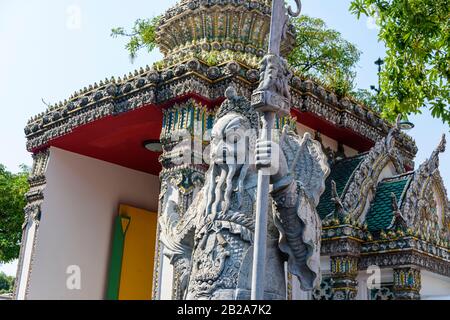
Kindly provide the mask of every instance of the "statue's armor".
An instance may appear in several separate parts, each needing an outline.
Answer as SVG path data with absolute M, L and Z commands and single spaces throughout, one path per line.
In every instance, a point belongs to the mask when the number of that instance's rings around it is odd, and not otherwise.
M 255 212 L 256 188 L 252 187 L 244 191 L 240 210 L 236 213 L 237 193 L 233 193 L 231 207 L 226 214 L 219 213 L 213 222 L 213 226 L 210 231 L 206 232 L 208 228 L 208 222 L 204 220 L 202 225 L 197 226 L 195 234 L 195 244 L 191 261 L 193 262 L 186 298 L 190 300 L 196 299 L 218 299 L 223 300 L 250 299 L 251 279 L 251 270 L 253 255 L 253 236 L 255 220 L 254 214 Z M 278 248 L 278 231 L 273 223 L 273 219 L 269 219 L 268 228 L 268 260 L 272 262 L 267 265 L 267 274 L 271 276 L 266 283 L 266 291 L 267 299 L 285 299 L 285 280 L 283 276 L 273 280 L 273 276 L 284 275 L 284 264 Z

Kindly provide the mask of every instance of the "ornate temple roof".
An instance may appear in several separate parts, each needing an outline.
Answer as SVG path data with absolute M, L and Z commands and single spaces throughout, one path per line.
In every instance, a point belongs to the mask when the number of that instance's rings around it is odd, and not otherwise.
M 180 63 L 175 66 L 156 70 L 149 68 L 141 69 L 117 79 L 113 77 L 75 92 L 69 99 L 51 106 L 44 112 L 30 119 L 25 129 L 27 140 L 27 149 L 32 152 L 48 146 L 52 140 L 70 134 L 74 129 L 101 119 L 152 105 L 162 105 L 183 97 L 191 96 L 213 106 L 219 105 L 222 100 L 226 87 L 232 84 L 240 88 L 240 94 L 250 98 L 252 91 L 258 86 L 259 71 L 232 59 L 216 65 L 211 65 L 200 59 L 194 58 L 186 62 Z M 321 127 L 331 126 L 335 128 L 329 133 L 321 131 L 326 135 L 337 133 L 336 138 L 356 149 L 350 143 L 361 141 L 366 151 L 389 132 L 391 125 L 373 111 L 346 98 L 339 98 L 332 92 L 311 80 L 294 77 L 291 81 L 291 90 L 293 101 L 293 112 L 308 125 L 319 120 L 325 123 Z M 414 141 L 409 136 L 401 134 L 402 151 L 410 161 L 409 167 L 413 167 L 412 161 L 417 151 Z
M 25 127 L 28 151 L 35 152 L 47 148 L 56 139 L 69 135 L 76 129 L 105 118 L 156 105 L 163 109 L 165 105 L 181 99 L 194 98 L 213 109 L 223 101 L 224 91 L 231 83 L 239 88 L 239 94 L 249 98 L 258 84 L 259 76 L 258 64 L 259 58 L 264 52 L 264 48 L 267 38 L 271 0 L 184 0 L 166 12 L 161 21 L 157 40 L 166 56 L 162 63 L 155 63 L 155 70 L 147 66 L 122 77 L 106 79 L 77 91 L 67 99 L 51 106 L 44 112 L 32 118 Z M 295 116 L 302 119 L 303 123 L 360 151 L 366 151 L 389 132 L 391 125 L 372 110 L 345 97 L 339 97 L 333 92 L 309 79 L 294 76 L 291 81 L 292 105 Z M 408 166 L 413 168 L 413 159 L 417 151 L 414 141 L 409 136 L 401 134 L 401 151 L 409 161 Z M 207 54 L 213 52 L 219 56 L 213 59 Z M 201 28 L 197 30 L 197 22 L 200 18 Z M 189 52 L 187 56 L 177 54 L 181 52 Z
M 397 266 L 412 265 L 445 276 L 450 276 L 450 211 L 447 194 L 439 169 L 439 154 L 445 151 L 446 141 L 444 137 L 429 159 L 420 165 L 415 171 L 405 172 L 402 168 L 402 161 L 396 142 L 396 130 L 391 130 L 387 137 L 377 142 L 370 152 L 355 157 L 337 161 L 332 167 L 330 177 L 327 181 L 326 190 L 317 209 L 322 219 L 322 255 L 332 255 L 342 251 L 349 252 L 359 256 L 358 269 L 363 270 L 375 264 L 381 268 L 392 268 Z
M 196 53 L 216 51 L 229 51 L 244 55 L 255 56 L 260 58 L 266 53 L 270 26 L 271 0 L 223 0 L 219 1 L 209 0 L 182 0 L 162 16 L 158 30 L 156 40 L 161 51 L 165 55 L 165 59 L 173 63 L 191 57 Z M 289 42 L 284 44 L 284 53 L 288 52 L 295 42 L 292 30 L 288 35 Z
M 368 232 L 382 238 L 388 233 L 393 237 L 414 236 L 430 242 L 438 246 L 448 247 L 450 239 L 450 211 L 447 205 L 448 201 L 447 192 L 439 172 L 439 154 L 445 151 L 446 141 L 444 136 L 441 142 L 429 159 L 419 166 L 418 170 L 405 172 L 402 163 L 402 159 L 395 141 L 396 137 L 395 130 L 391 130 L 387 137 L 379 141 L 369 152 L 353 157 L 336 161 L 331 167 L 331 173 L 326 182 L 326 187 L 317 209 L 325 227 L 342 224 L 355 224 L 359 228 L 363 225 Z M 383 173 L 388 166 L 390 174 L 386 177 Z

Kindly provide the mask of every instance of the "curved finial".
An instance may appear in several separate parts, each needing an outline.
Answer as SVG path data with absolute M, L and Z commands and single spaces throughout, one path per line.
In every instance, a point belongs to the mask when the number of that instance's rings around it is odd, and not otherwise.
M 396 122 L 394 126 L 390 129 L 386 138 L 385 143 L 387 148 L 390 149 L 394 146 L 394 141 L 396 137 L 398 137 L 399 134 L 401 130 L 400 128 L 402 116 L 403 115 L 399 114 L 396 119 Z
M 402 118 L 402 114 L 401 113 L 397 115 L 395 127 L 397 128 L 395 129 L 400 129 L 401 122 Z
M 446 135 L 444 134 L 443 133 L 440 143 L 437 148 L 436 151 L 440 153 L 444 153 L 446 149 Z
M 430 158 L 424 163 L 426 165 L 423 167 L 427 168 L 428 172 L 433 173 L 439 166 L 439 156 L 440 154 L 445 152 L 446 146 L 446 137 L 444 133 L 439 144 L 433 152 Z
M 295 0 L 295 2 L 297 7 L 297 11 L 293 11 L 291 6 L 288 7 L 288 12 L 291 17 L 298 17 L 300 15 L 302 8 L 301 0 Z

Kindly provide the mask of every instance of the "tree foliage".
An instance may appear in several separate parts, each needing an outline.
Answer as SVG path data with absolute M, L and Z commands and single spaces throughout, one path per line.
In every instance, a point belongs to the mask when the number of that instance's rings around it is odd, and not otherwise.
M 355 68 L 360 58 L 361 53 L 355 45 L 344 39 L 338 31 L 328 28 L 322 19 L 302 15 L 302 16 L 291 20 L 296 31 L 296 45 L 293 51 L 288 58 L 290 65 L 297 71 L 304 75 L 319 79 L 331 88 L 335 90 L 338 95 L 344 96 L 350 93 L 354 88 L 354 80 L 356 76 Z
M 125 47 L 129 53 L 131 59 L 134 60 L 136 57 L 138 51 L 144 48 L 149 52 L 153 51 L 156 46 L 156 33 L 157 27 L 159 23 L 160 17 L 155 17 L 151 19 L 139 19 L 135 21 L 131 31 L 127 32 L 124 28 L 120 27 L 112 29 L 111 34 L 112 37 L 124 36 L 129 38 L 129 39 Z
M 287 59 L 296 71 L 306 76 L 313 77 L 317 79 L 336 91 L 339 95 L 346 96 L 354 87 L 354 80 L 356 75 L 355 68 L 359 60 L 361 54 L 355 45 L 344 39 L 339 32 L 328 28 L 323 20 L 316 18 L 312 18 L 304 15 L 300 17 L 293 19 L 292 22 L 296 30 L 296 47 Z M 144 48 L 151 52 L 156 46 L 156 32 L 160 17 L 149 19 L 140 19 L 136 20 L 131 32 L 124 31 L 124 28 L 114 28 L 112 31 L 112 37 L 124 36 L 129 38 L 126 48 L 131 58 L 135 58 L 139 50 Z
M 21 227 L 24 220 L 23 210 L 26 204 L 25 195 L 29 188 L 28 179 L 27 181 L 29 169 L 22 165 L 22 170 L 20 173 L 14 174 L 6 170 L 4 166 L 0 164 L 0 263 L 7 263 L 17 258 L 19 254 L 22 229 Z
M 383 114 L 390 118 L 394 118 L 396 114 L 401 113 L 406 115 L 412 113 L 421 113 L 422 107 L 429 107 L 433 116 L 439 118 L 450 124 L 450 111 L 449 107 L 450 93 L 450 55 L 449 51 L 450 43 L 450 0 L 353 0 L 350 9 L 358 18 L 362 15 L 376 18 L 379 29 L 379 39 L 384 42 L 387 49 L 384 68 L 381 73 L 381 89 L 380 98 L 383 102 Z
M 11 276 L 7 276 L 4 272 L 0 272 L 0 294 L 11 293 L 13 292 L 15 278 Z
M 360 88 L 351 92 L 351 96 L 356 100 L 364 105 L 369 107 L 373 110 L 379 113 L 383 112 L 381 107 L 382 103 L 380 100 L 380 96 L 376 94 L 372 91 L 367 89 L 360 89 Z

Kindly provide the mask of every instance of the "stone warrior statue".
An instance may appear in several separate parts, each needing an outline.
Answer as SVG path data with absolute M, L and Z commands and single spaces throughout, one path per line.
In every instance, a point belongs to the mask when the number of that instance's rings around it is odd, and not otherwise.
M 183 298 L 189 300 L 207 299 L 222 300 L 245 300 L 250 299 L 257 178 L 256 166 L 269 162 L 276 153 L 275 148 L 281 149 L 278 155 L 279 168 L 271 174 L 271 196 L 273 205 L 269 212 L 265 290 L 265 299 L 286 299 L 285 260 L 288 264 L 288 271 L 297 276 L 304 290 L 312 290 L 320 280 L 320 251 L 321 223 L 315 208 L 324 189 L 324 182 L 329 172 L 326 156 L 322 152 L 321 145 L 307 134 L 302 138 L 285 127 L 280 140 L 280 147 L 274 142 L 257 142 L 259 123 L 259 115 L 245 98 L 237 96 L 235 89 L 230 87 L 226 92 L 227 98 L 218 111 L 211 135 L 210 154 L 210 165 L 203 188 L 198 192 L 188 210 L 183 214 L 176 210 L 176 204 L 170 198 L 171 189 L 167 188 L 160 224 L 162 241 L 165 247 L 164 253 L 178 269 L 181 276 L 180 282 Z

